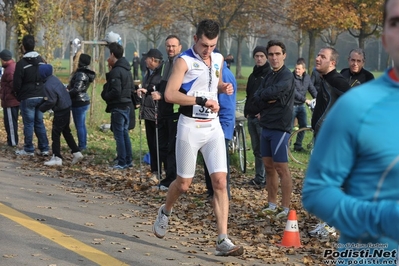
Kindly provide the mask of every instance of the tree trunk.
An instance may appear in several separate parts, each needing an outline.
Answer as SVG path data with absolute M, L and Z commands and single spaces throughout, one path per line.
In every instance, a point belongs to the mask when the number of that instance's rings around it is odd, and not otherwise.
M 238 36 L 237 39 L 237 48 L 236 65 L 236 79 L 242 79 L 243 77 L 241 72 L 242 62 L 242 47 L 243 39 L 245 39 L 241 36 Z
M 310 75 L 315 65 L 315 57 L 316 53 L 315 52 L 316 42 L 317 32 L 313 30 L 309 30 L 308 32 L 309 40 L 309 51 L 308 55 L 309 61 L 308 70 L 307 70 Z

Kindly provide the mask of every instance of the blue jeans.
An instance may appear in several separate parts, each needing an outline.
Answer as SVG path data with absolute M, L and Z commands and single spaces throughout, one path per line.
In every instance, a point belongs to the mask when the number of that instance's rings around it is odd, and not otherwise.
M 262 129 L 259 124 L 259 119 L 255 117 L 248 117 L 247 119 L 248 131 L 251 139 L 251 143 L 254 156 L 255 160 L 255 181 L 264 183 L 266 182 L 265 175 L 265 170 L 264 165 L 261 154 L 260 147 L 260 142 Z
M 117 155 L 118 165 L 124 167 L 132 162 L 132 150 L 128 127 L 129 127 L 129 122 L 130 108 L 127 107 L 126 109 L 120 109 L 116 108 L 111 110 L 111 129 L 113 133 L 116 144 Z
M 87 147 L 87 138 L 86 119 L 86 115 L 90 105 L 83 105 L 85 106 L 73 107 L 71 109 L 74 122 L 77 133 L 78 141 L 78 147 L 82 150 L 86 149 Z
M 299 128 L 302 128 L 307 127 L 307 112 L 306 108 L 304 104 L 300 105 L 294 105 L 293 111 L 292 128 L 294 125 L 294 119 L 297 118 L 299 126 Z M 302 148 L 302 143 L 304 136 L 304 132 L 301 132 L 297 134 L 296 142 L 295 140 L 294 147 L 295 149 L 299 149 Z
M 24 150 L 27 152 L 34 152 L 35 148 L 33 144 L 33 131 L 38 139 L 38 147 L 41 152 L 49 152 L 49 145 L 45 127 L 43 121 L 43 113 L 39 109 L 39 105 L 43 102 L 43 97 L 36 97 L 34 98 L 29 98 L 21 101 L 20 104 L 21 115 L 23 120 L 24 130 L 23 128 L 24 136 Z

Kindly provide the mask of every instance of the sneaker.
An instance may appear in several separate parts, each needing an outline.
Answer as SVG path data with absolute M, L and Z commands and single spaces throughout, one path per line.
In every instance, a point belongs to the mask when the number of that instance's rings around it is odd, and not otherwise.
M 51 159 L 48 161 L 44 163 L 44 165 L 49 166 L 62 166 L 62 159 L 54 155 L 53 155 Z
M 294 147 L 294 151 L 300 152 L 304 151 L 304 148 L 302 147 Z
M 164 191 L 168 191 L 168 187 L 164 186 L 165 185 L 160 185 L 159 188 L 159 190 Z
M 73 153 L 73 159 L 71 163 L 71 164 L 75 164 L 82 160 L 84 156 L 83 156 L 81 152 L 80 151 L 78 152 Z
M 277 207 L 275 208 L 271 208 L 268 203 L 261 212 L 267 215 L 273 215 L 277 213 L 278 209 Z
M 276 215 L 277 220 L 278 219 L 287 219 L 288 216 L 288 212 L 287 214 L 284 210 L 280 212 Z
M 255 186 L 255 188 L 260 189 L 265 188 L 266 184 L 263 182 L 258 181 L 256 178 L 254 178 L 250 180 L 249 183 L 251 185 Z
M 34 152 L 26 152 L 26 151 L 22 149 L 23 150 L 18 150 L 14 153 L 17 155 L 26 156 L 34 156 Z
M 41 150 L 40 155 L 45 157 L 49 156 L 49 151 L 42 151 Z
M 134 162 L 131 162 L 125 166 L 128 168 L 132 168 L 134 166 L 133 163 Z
M 217 243 L 216 248 L 215 255 L 218 256 L 238 256 L 242 255 L 244 250 L 242 246 L 238 246 L 233 244 L 230 239 L 226 238 L 219 243 Z
M 154 223 L 153 228 L 153 232 L 155 236 L 159 238 L 163 238 L 165 235 L 167 231 L 168 227 L 169 217 L 163 213 L 162 212 L 163 207 L 164 209 L 165 204 L 163 204 L 160 208 L 159 207 L 158 214 Z
M 122 170 L 126 168 L 126 166 L 122 166 L 118 164 L 113 165 L 115 166 L 109 167 L 109 169 L 114 170 Z
M 314 229 L 308 232 L 311 237 L 319 237 L 323 238 L 328 237 L 331 233 L 331 235 L 336 236 L 336 232 L 335 228 L 330 226 L 326 223 L 320 223 L 316 225 Z

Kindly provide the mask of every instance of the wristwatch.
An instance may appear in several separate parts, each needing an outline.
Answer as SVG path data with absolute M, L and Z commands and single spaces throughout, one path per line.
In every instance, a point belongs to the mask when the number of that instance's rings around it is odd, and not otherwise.
M 202 106 L 202 107 L 205 106 L 206 103 L 208 99 L 203 96 L 199 97 L 196 97 L 196 104 Z

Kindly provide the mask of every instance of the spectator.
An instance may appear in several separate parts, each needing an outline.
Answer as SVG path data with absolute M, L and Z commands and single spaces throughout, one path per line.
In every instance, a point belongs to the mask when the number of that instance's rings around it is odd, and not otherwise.
M 54 111 L 54 115 L 52 127 L 52 147 L 53 155 L 51 159 L 43 164 L 47 166 L 62 166 L 63 158 L 61 154 L 61 145 L 60 138 L 62 134 L 70 149 L 73 156 L 72 164 L 75 164 L 84 158 L 71 133 L 71 130 L 69 126 L 70 122 L 70 115 L 72 103 L 68 92 L 62 82 L 58 78 L 53 75 L 53 67 L 49 64 L 44 64 L 39 66 L 39 72 L 44 84 L 44 89 L 46 97 L 44 102 L 39 107 L 40 111 L 45 112 L 51 109 Z
M 164 191 L 168 189 L 169 185 L 176 179 L 176 158 L 175 151 L 177 127 L 177 122 L 179 114 L 174 110 L 174 104 L 166 102 L 164 97 L 165 89 L 171 73 L 175 58 L 180 54 L 182 48 L 179 37 L 175 35 L 168 35 L 165 42 L 168 59 L 164 65 L 162 79 L 159 85 L 159 91 L 155 92 L 152 92 L 153 99 L 159 101 L 159 117 L 160 119 L 159 124 L 161 124 L 159 135 L 159 144 L 167 146 L 159 149 L 162 150 L 167 150 L 166 169 L 166 174 L 165 178 L 161 180 L 158 186 L 159 189 Z
M 341 95 L 350 89 L 349 83 L 347 81 L 341 74 L 336 71 L 336 67 L 339 55 L 335 49 L 330 47 L 325 47 L 320 50 L 316 58 L 316 69 L 321 76 L 321 87 L 316 98 L 316 105 L 312 117 L 312 127 L 314 131 L 314 135 L 315 139 L 325 118 L 325 117 L 330 109 Z M 321 222 L 316 225 L 314 229 L 308 232 L 312 236 L 316 236 L 327 237 L 331 234 L 336 234 L 335 228 L 324 222 Z
M 159 90 L 158 86 L 159 86 L 162 76 L 161 75 L 163 63 L 163 54 L 157 49 L 151 49 L 145 54 L 147 67 L 148 70 L 141 89 L 140 87 L 137 91 L 138 95 L 142 95 L 143 99 L 143 103 L 140 111 L 141 113 L 141 118 L 144 119 L 146 132 L 147 143 L 150 155 L 150 162 L 152 177 L 160 179 L 162 166 L 162 163 L 166 171 L 167 167 L 167 146 L 163 145 L 161 146 L 157 145 L 156 130 L 159 132 L 164 132 L 163 124 L 159 123 L 161 121 L 156 121 L 158 113 L 157 114 L 155 108 L 157 103 L 154 99 L 157 95 L 152 93 Z M 158 160 L 158 154 L 159 156 L 159 163 Z
M 136 52 L 134 52 L 134 56 L 132 61 L 133 73 L 133 79 L 136 80 L 134 81 L 139 80 L 139 76 L 138 74 L 140 62 L 140 58 L 138 57 L 138 53 Z
M 294 73 L 295 89 L 294 108 L 292 125 L 294 126 L 294 119 L 297 118 L 298 120 L 299 128 L 303 128 L 307 127 L 307 111 L 305 105 L 305 102 L 308 106 L 311 102 L 311 100 L 305 98 L 308 91 L 314 99 L 317 97 L 317 92 L 311 81 L 310 77 L 306 73 L 306 67 L 304 59 L 298 61 L 295 67 Z M 302 143 L 304 136 L 304 132 L 299 132 L 295 141 L 294 146 L 294 151 L 303 151 Z
M 234 63 L 234 58 L 232 54 L 228 54 L 225 59 L 225 60 L 227 64 L 227 68 L 231 69 L 230 68 L 232 63 Z
M 294 96 L 295 92 L 294 85 L 294 78 L 290 70 L 284 64 L 286 57 L 286 48 L 283 42 L 272 40 L 267 43 L 267 56 L 273 71 L 264 81 L 261 86 L 255 93 L 254 97 L 256 106 L 260 109 L 260 126 L 262 127 L 261 144 L 261 152 L 266 171 L 266 184 L 268 195 L 268 204 L 263 208 L 262 212 L 268 215 L 275 215 L 276 219 L 286 218 L 289 212 L 292 189 L 292 180 L 290 171 L 288 167 L 288 141 L 292 127 L 292 123 Z M 277 194 L 279 177 L 280 179 L 282 194 L 282 209 L 277 207 Z
M 336 66 L 338 62 L 339 53 L 333 48 L 331 47 L 325 47 L 320 50 L 316 58 L 316 69 L 321 76 L 322 83 L 320 90 L 317 95 L 316 100 L 316 105 L 313 113 L 311 122 L 314 133 L 315 138 L 324 120 L 326 115 L 333 104 L 335 103 L 339 96 L 340 96 L 350 88 L 349 84 L 345 78 L 340 74 L 336 70 Z
M 394 62 L 394 67 L 387 69 L 383 75 L 376 80 L 367 82 L 345 93 L 336 103 L 328 114 L 318 135 L 304 182 L 303 191 L 303 205 L 310 212 L 334 226 L 340 231 L 340 236 L 337 254 L 341 254 L 341 258 L 333 257 L 341 261 L 339 265 L 397 265 L 399 242 L 399 189 L 398 182 L 399 168 L 398 161 L 399 141 L 397 134 L 399 128 L 397 124 L 392 122 L 392 114 L 399 113 L 399 37 L 398 32 L 399 26 L 396 22 L 399 16 L 399 0 L 386 0 L 384 4 L 382 40 L 383 46 Z
M 22 51 L 24 55 L 16 64 L 13 80 L 13 85 L 17 98 L 20 102 L 21 115 L 23 120 L 24 131 L 24 149 L 15 151 L 17 155 L 23 155 L 34 156 L 35 148 L 33 144 L 33 131 L 38 139 L 38 147 L 40 151 L 40 155 L 45 156 L 49 156 L 49 145 L 45 127 L 43 121 L 43 113 L 38 109 L 43 100 L 44 96 L 43 82 L 40 77 L 39 69 L 39 65 L 44 63 L 44 61 L 40 55 L 34 50 L 35 46 L 35 40 L 33 35 L 25 35 L 22 40 Z
M 226 181 L 227 165 L 225 153 L 225 142 L 217 114 L 219 107 L 217 96 L 218 91 L 233 94 L 233 88 L 231 84 L 222 82 L 222 73 L 223 55 L 213 52 L 217 43 L 219 32 L 219 26 L 215 21 L 206 19 L 199 23 L 194 38 L 194 46 L 182 53 L 175 61 L 172 73 L 166 87 L 165 96 L 166 101 L 173 103 L 180 104 L 180 114 L 177 131 L 176 148 L 177 177 L 169 187 L 165 204 L 160 207 L 153 228 L 154 234 L 159 238 L 163 238 L 167 232 L 169 220 L 174 203 L 178 200 L 179 196 L 188 190 L 194 175 L 198 151 L 202 152 L 210 174 L 214 191 L 213 202 L 216 219 L 218 235 L 216 246 L 216 255 L 225 256 L 239 256 L 243 254 L 243 247 L 233 244 L 227 235 L 228 213 L 229 202 Z
M 258 188 L 264 188 L 266 183 L 265 169 L 263 164 L 261 152 L 260 147 L 260 142 L 262 129 L 260 126 L 259 122 L 260 117 L 259 110 L 253 110 L 253 98 L 256 91 L 264 81 L 268 74 L 272 72 L 270 66 L 269 62 L 267 60 L 267 54 L 266 47 L 262 46 L 257 46 L 253 51 L 253 57 L 255 61 L 255 65 L 252 72 L 249 77 L 247 82 L 246 91 L 246 101 L 244 109 L 244 115 L 247 119 L 248 123 L 248 131 L 251 139 L 251 143 L 254 156 L 255 164 L 255 177 L 250 180 L 250 184 Z
M 113 42 L 108 45 L 110 52 L 110 54 L 107 60 L 110 71 L 106 75 L 106 82 L 103 87 L 101 95 L 107 105 L 106 112 L 111 113 L 111 128 L 116 142 L 117 158 L 117 163 L 111 167 L 111 169 L 120 170 L 131 167 L 133 166 L 132 159 L 132 148 L 129 134 L 130 112 L 130 107 L 132 104 L 131 94 L 134 87 L 130 64 L 123 55 L 124 53 L 124 49 L 120 44 Z
M 374 75 L 370 72 L 365 69 L 364 70 L 365 58 L 365 53 L 363 49 L 359 48 L 355 49 L 351 49 L 348 59 L 349 68 L 346 68 L 342 69 L 340 73 L 347 79 L 350 85 L 350 87 L 353 87 L 374 79 Z
M 1 106 L 3 109 L 3 120 L 7 135 L 7 146 L 14 147 L 18 145 L 19 138 L 18 137 L 18 120 L 19 106 L 20 104 L 14 94 L 13 85 L 13 79 L 15 68 L 16 62 L 12 59 L 12 55 L 10 51 L 5 49 L 0 52 L 1 65 L 4 71 L 1 77 L 0 86 L 0 92 Z
M 89 66 L 91 62 L 91 58 L 89 55 L 78 52 L 75 56 L 74 60 L 75 68 L 68 86 L 69 93 L 72 101 L 72 105 L 71 109 L 74 122 L 77 133 L 78 141 L 78 146 L 81 151 L 87 149 L 87 137 L 86 118 L 87 112 L 90 106 L 90 98 L 87 92 L 91 84 L 94 80 L 96 76 L 95 72 L 89 69 Z

